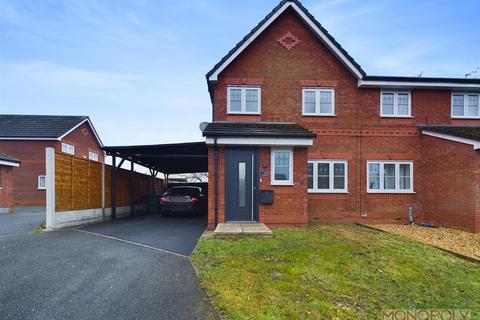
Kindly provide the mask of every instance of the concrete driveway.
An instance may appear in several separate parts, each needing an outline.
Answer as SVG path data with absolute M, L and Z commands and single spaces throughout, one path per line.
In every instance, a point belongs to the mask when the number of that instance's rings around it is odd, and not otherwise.
M 0 236 L 12 234 L 24 233 L 28 233 L 41 224 L 45 222 L 45 207 L 15 207 L 14 214 L 0 214 Z
M 201 288 L 188 257 L 139 243 L 81 230 L 66 230 L 38 233 L 0 236 L 0 312 L 2 319 L 217 319 L 218 316 Z M 121 219 L 110 226 L 118 225 L 119 230 L 128 230 Z M 144 225 L 148 225 L 149 217 L 143 217 Z M 165 242 L 157 235 L 155 239 L 161 244 Z M 177 251 L 185 253 L 185 247 Z

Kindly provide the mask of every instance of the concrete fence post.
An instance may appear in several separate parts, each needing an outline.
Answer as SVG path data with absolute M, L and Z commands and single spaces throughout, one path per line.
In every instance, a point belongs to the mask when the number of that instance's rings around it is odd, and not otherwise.
M 102 162 L 102 172 L 101 181 L 102 185 L 101 190 L 102 196 L 101 200 L 102 210 L 102 221 L 105 221 L 106 219 L 106 214 L 105 210 L 106 202 L 106 197 L 105 192 L 106 194 L 105 181 L 105 170 L 106 170 L 105 166 L 105 162 Z
M 55 209 L 55 148 L 47 147 L 45 152 L 46 156 L 46 218 L 46 230 L 52 230 L 56 228 Z

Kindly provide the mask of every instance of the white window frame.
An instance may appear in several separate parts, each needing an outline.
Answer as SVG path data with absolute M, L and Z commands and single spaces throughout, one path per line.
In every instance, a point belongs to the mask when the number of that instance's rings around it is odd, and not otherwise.
M 308 160 L 307 167 L 311 162 L 313 165 L 313 189 L 308 189 L 308 193 L 348 193 L 348 160 L 317 160 L 311 159 L 313 160 Z M 318 163 L 329 163 L 329 189 L 318 189 Z M 334 164 L 339 164 L 337 163 L 344 164 L 345 169 L 344 184 L 344 189 L 334 189 Z M 307 189 L 308 187 L 308 172 L 307 174 Z
M 37 179 L 37 189 L 40 190 L 45 190 L 46 188 L 46 175 L 39 175 Z M 44 182 L 44 186 L 42 187 L 40 182 L 43 178 Z
M 470 92 L 472 93 L 456 92 L 452 92 L 451 97 L 451 117 L 454 119 L 480 119 L 480 93 Z M 479 111 L 477 116 L 473 116 L 467 115 L 468 103 L 468 96 L 470 95 L 475 95 L 478 97 L 479 105 Z M 464 97 L 464 101 L 463 110 L 464 116 L 454 115 L 453 110 L 453 96 L 456 95 L 463 95 Z
M 366 164 L 366 168 L 367 176 L 366 174 L 367 192 L 370 193 L 414 193 L 414 172 L 413 168 L 414 162 L 410 160 L 393 161 L 375 160 L 368 160 Z M 395 164 L 395 189 L 384 189 L 384 164 Z M 400 189 L 400 164 L 410 164 L 410 189 Z M 380 164 L 380 168 L 379 175 L 380 179 L 379 184 L 380 189 L 371 189 L 369 185 L 370 172 L 369 165 L 372 164 Z
M 294 154 L 292 149 L 282 149 L 272 148 L 271 153 L 271 185 L 293 185 L 293 174 Z M 275 153 L 277 152 L 285 152 L 289 153 L 289 180 L 275 180 Z
M 335 90 L 334 88 L 326 87 L 306 87 L 302 88 L 302 115 L 305 116 L 335 116 Z M 331 92 L 332 94 L 332 108 L 331 112 L 327 113 L 320 113 L 320 92 Z M 316 95 L 315 96 L 315 111 L 314 113 L 310 113 L 305 111 L 305 92 L 308 91 L 315 91 Z
M 75 146 L 72 145 L 64 142 L 62 142 L 62 152 L 65 153 L 72 155 L 76 154 L 75 153 Z
M 384 90 L 383 90 L 381 90 L 380 93 L 380 113 L 381 117 L 392 118 L 411 118 L 412 116 L 412 105 L 411 92 L 409 91 Z M 383 94 L 393 94 L 394 96 L 394 107 L 393 114 L 384 114 L 383 111 Z M 408 94 L 408 114 L 406 115 L 402 115 L 398 114 L 398 94 Z
M 97 161 L 98 163 L 99 159 L 99 154 L 95 152 L 89 151 L 88 157 L 90 159 L 88 160 Z
M 227 114 L 232 114 L 255 115 L 260 115 L 261 113 L 261 87 L 257 86 L 227 86 Z M 256 112 L 246 111 L 246 91 L 249 90 L 257 90 L 258 92 L 258 111 Z M 230 93 L 232 89 L 242 90 L 241 91 L 241 110 L 239 111 L 231 111 L 230 108 Z

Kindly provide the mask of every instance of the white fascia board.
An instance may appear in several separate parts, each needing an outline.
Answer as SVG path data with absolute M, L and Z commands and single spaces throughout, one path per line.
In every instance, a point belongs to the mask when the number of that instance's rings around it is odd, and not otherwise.
M 329 48 L 347 67 L 359 80 L 363 77 L 362 72 L 350 62 L 337 46 L 335 46 L 332 42 L 315 24 L 295 3 L 287 2 L 274 14 L 241 46 L 226 60 L 221 65 L 209 78 L 209 81 L 218 81 L 218 75 L 232 62 L 273 22 L 288 8 L 291 6 L 302 18 L 309 26 L 324 42 Z
M 435 132 L 430 131 L 426 130 L 422 130 L 422 134 L 447 140 L 466 144 L 472 145 L 474 150 L 479 150 L 480 148 L 480 142 L 478 141 L 473 140 L 454 136 Z
M 18 167 L 19 165 L 19 163 L 17 162 L 13 162 L 4 160 L 0 160 L 0 165 L 10 166 L 14 167 Z
M 433 88 L 456 89 L 456 88 L 463 89 L 480 89 L 480 85 L 478 84 L 458 83 L 446 82 L 426 82 L 392 81 L 382 81 L 362 80 L 358 80 L 358 87 L 371 87 L 394 88 Z
M 224 145 L 247 146 L 313 146 L 313 138 L 267 138 L 245 137 L 220 137 L 216 141 L 217 145 Z M 206 138 L 206 145 L 215 145 L 215 138 L 211 138 Z
M 91 129 L 94 134 L 97 141 L 102 148 L 103 146 L 103 144 L 98 135 L 89 118 L 86 119 L 82 121 L 58 138 L 58 140 L 61 140 L 69 134 L 75 130 L 79 127 L 86 122 L 88 123 Z

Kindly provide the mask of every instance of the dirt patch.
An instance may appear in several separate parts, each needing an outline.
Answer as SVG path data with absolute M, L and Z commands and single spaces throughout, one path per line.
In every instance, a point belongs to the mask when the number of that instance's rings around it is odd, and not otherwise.
M 459 230 L 447 228 L 430 228 L 418 226 L 404 225 L 368 225 L 368 226 L 394 234 L 400 235 L 431 245 L 479 260 L 480 260 L 480 234 L 475 234 Z

